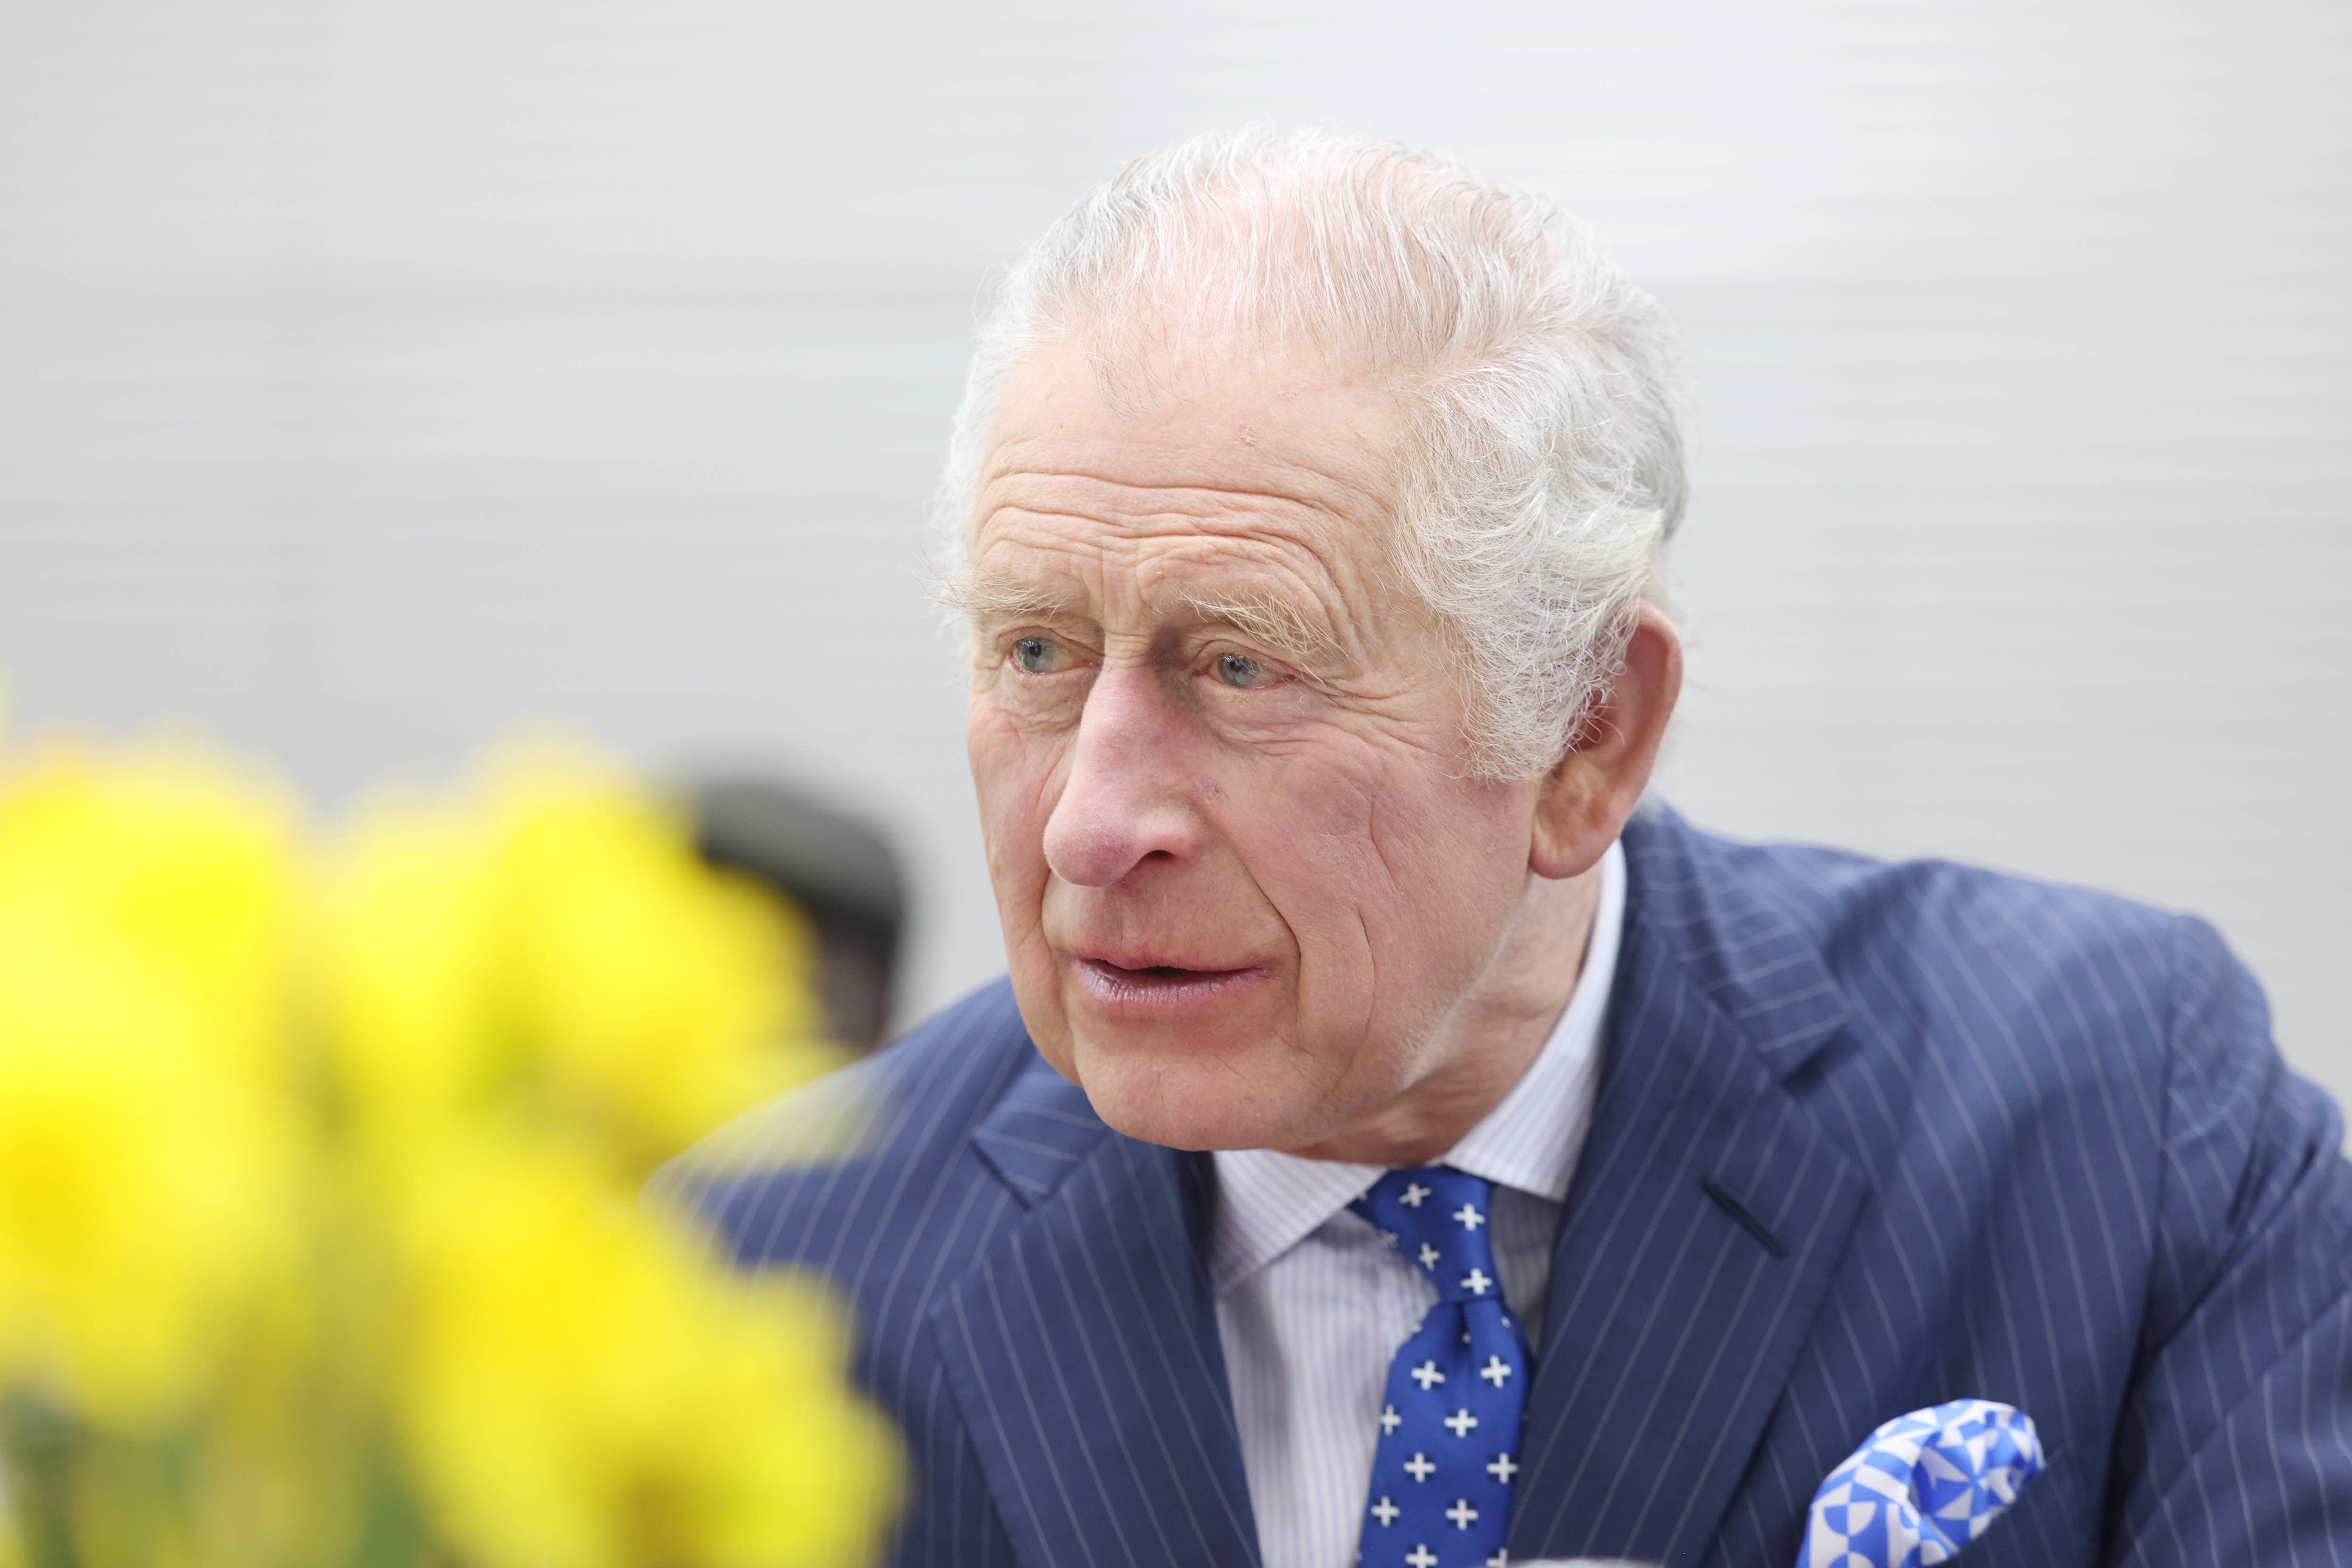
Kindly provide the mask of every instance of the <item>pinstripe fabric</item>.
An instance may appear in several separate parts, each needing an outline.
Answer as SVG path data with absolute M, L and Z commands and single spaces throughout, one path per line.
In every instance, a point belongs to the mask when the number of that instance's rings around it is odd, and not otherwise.
M 1216 1154 L 1211 1274 L 1248 1480 L 1266 1568 L 1345 1568 L 1355 1560 L 1391 1360 L 1439 1299 L 1433 1284 L 1346 1206 L 1384 1173 L 1385 1167 L 1310 1161 L 1266 1150 Z M 1493 1182 L 1491 1238 L 1503 1297 L 1538 1350 L 1553 1242 L 1589 1118 L 1603 1023 L 1611 996 L 1626 898 L 1623 850 L 1613 844 L 1604 858 L 1593 927 L 1573 994 L 1538 1056 L 1506 1100 L 1438 1161 Z
M 1627 907 L 1597 1100 L 1555 1246 L 1528 1410 L 1512 1555 L 1622 1557 L 1727 1568 L 1793 1562 L 1811 1489 L 1882 1419 L 1961 1394 L 2011 1402 L 2037 1420 L 2051 1468 L 1969 1556 L 1970 1565 L 2340 1564 L 2352 1558 L 2352 1189 L 2335 1109 L 2279 1063 L 2258 989 L 2205 925 L 2095 896 L 1938 864 L 1887 866 L 1822 850 L 1730 846 L 1658 810 L 1627 827 Z M 937 1017 L 847 1080 L 882 1109 L 862 1154 L 827 1166 L 762 1165 L 735 1139 L 721 1167 L 685 1163 L 670 1177 L 747 1263 L 800 1262 L 837 1279 L 859 1316 L 858 1375 L 907 1426 L 918 1476 L 897 1563 L 1058 1568 L 1257 1563 L 1257 1545 L 1209 1280 L 1206 1162 L 1113 1135 L 1035 1055 L 1001 984 Z

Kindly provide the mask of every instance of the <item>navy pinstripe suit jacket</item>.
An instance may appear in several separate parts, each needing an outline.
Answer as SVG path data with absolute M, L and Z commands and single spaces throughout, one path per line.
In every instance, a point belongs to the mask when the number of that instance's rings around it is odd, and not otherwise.
M 1513 1557 L 1587 1555 L 1765 1568 L 1793 1563 L 1814 1487 L 1880 1421 L 1968 1394 L 2011 1402 L 2037 1420 L 2051 1462 L 2015 1510 L 1969 1552 L 1971 1565 L 2340 1563 L 2352 1557 L 2352 1189 L 2334 1107 L 2281 1066 L 2257 986 L 2206 925 L 2106 898 L 1939 864 L 1886 865 L 1822 850 L 1733 846 L 1655 810 L 1628 826 L 1629 906 L 1595 1117 L 1557 1240 L 1510 1542 Z M 1255 1565 L 1258 1552 L 1202 1248 L 1207 1161 L 1114 1134 L 1035 1054 L 1002 983 L 948 1010 L 854 1072 L 882 1118 L 856 1158 L 822 1166 L 684 1169 L 686 1187 L 746 1264 L 795 1263 L 828 1273 L 852 1298 L 862 1331 L 858 1374 L 909 1435 L 915 1486 L 895 1562 L 1013 1568 Z

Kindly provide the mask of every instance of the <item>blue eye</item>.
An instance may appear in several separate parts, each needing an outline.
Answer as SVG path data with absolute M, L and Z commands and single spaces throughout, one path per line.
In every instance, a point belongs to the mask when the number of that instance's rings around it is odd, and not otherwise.
M 1235 653 L 1226 653 L 1219 656 L 1215 662 L 1215 673 L 1221 681 L 1232 687 L 1246 689 L 1255 686 L 1263 677 L 1262 666 L 1255 660 Z
M 1026 672 L 1035 674 L 1050 673 L 1053 666 L 1055 647 L 1048 639 L 1037 636 L 1020 638 L 1013 646 L 1013 654 L 1015 663 Z

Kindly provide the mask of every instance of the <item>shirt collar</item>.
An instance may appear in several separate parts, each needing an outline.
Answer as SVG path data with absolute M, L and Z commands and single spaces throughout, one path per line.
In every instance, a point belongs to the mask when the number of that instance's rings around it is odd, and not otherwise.
M 1564 1202 L 1590 1118 L 1601 1031 L 1613 983 L 1625 904 L 1626 868 L 1622 845 L 1612 843 L 1603 857 L 1596 912 L 1579 978 L 1568 1005 L 1537 1058 L 1506 1098 L 1439 1162 L 1553 1202 Z M 1221 1295 L 1290 1249 L 1369 1189 L 1390 1167 L 1304 1159 L 1273 1150 L 1216 1151 L 1217 1209 L 1210 1258 L 1213 1287 Z

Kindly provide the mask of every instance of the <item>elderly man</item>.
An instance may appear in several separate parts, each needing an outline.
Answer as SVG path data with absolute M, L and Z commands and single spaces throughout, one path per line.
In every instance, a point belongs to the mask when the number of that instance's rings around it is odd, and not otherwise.
M 2352 1192 L 2333 1108 L 2280 1065 L 2257 986 L 2202 923 L 1963 868 L 1725 843 L 1642 801 L 1676 699 L 1682 660 L 1657 579 L 1684 487 L 1656 310 L 1546 206 L 1439 158 L 1333 135 L 1259 130 L 1195 139 L 1131 164 L 1066 216 L 1015 269 L 984 332 L 950 458 L 952 595 L 971 624 L 969 749 L 1011 972 L 842 1079 L 873 1120 L 846 1162 L 796 1163 L 788 1140 L 839 1101 L 822 1090 L 737 1131 L 688 1186 L 744 1260 L 823 1269 L 856 1304 L 860 1374 L 910 1436 L 915 1487 L 897 1559 L 909 1564 L 1425 1568 L 1577 1554 L 1775 1568 L 1799 1561 L 1815 1488 L 1882 1421 L 1950 1399 L 2004 1401 L 2037 1425 L 2048 1468 L 1969 1551 L 1971 1564 L 2338 1563 L 2352 1556 Z

